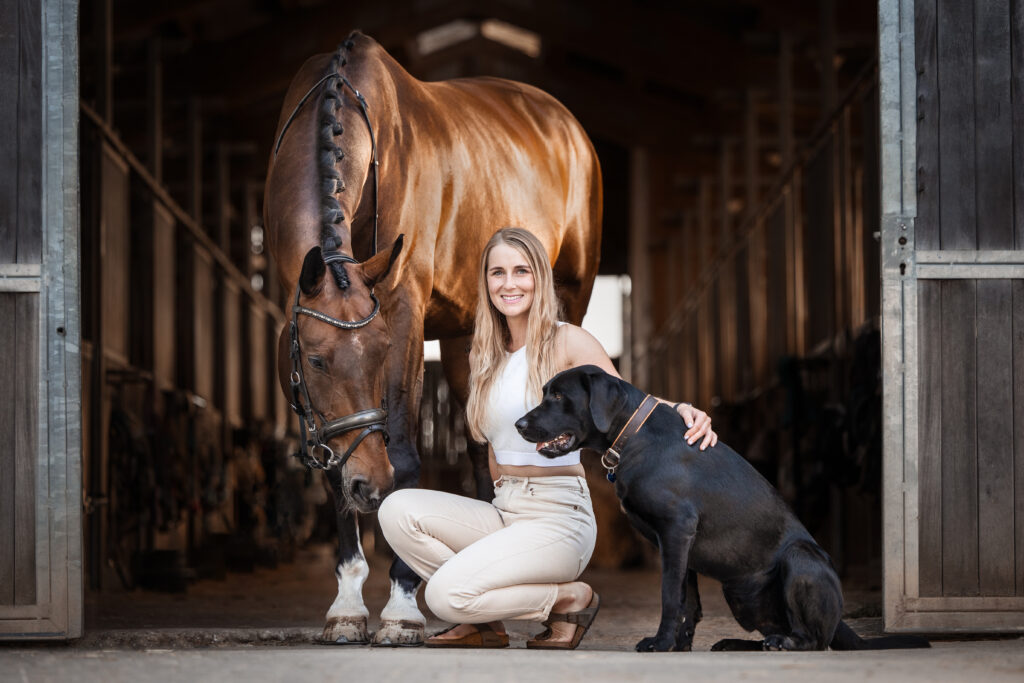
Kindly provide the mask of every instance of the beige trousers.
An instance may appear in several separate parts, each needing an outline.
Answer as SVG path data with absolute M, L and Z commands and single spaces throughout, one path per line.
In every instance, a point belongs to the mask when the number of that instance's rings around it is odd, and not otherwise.
M 573 581 L 581 574 L 593 552 L 596 536 L 596 525 L 586 480 L 577 476 L 518 478 L 504 476 L 496 482 L 493 504 L 448 493 L 418 489 L 403 489 L 388 495 L 377 514 L 385 537 L 396 553 L 427 582 L 424 594 L 427 606 L 438 618 L 455 623 L 481 623 L 506 619 L 546 620 L 556 599 L 557 584 Z

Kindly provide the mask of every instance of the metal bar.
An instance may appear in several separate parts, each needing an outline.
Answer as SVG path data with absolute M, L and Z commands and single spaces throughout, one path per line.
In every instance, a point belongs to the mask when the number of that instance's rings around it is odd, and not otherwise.
M 922 264 L 918 263 L 913 274 L 918 279 L 1024 279 L 1024 262 L 1013 265 L 1005 264 L 993 264 L 989 265 L 975 264 Z
M 911 415 L 906 405 L 906 388 L 915 386 L 916 375 L 912 380 L 905 375 L 908 348 L 905 300 L 906 289 L 904 285 L 913 244 L 913 215 L 907 211 L 909 198 L 904 191 L 905 158 L 913 159 L 913 142 L 907 150 L 906 128 L 913 128 L 916 118 L 906 116 L 904 97 L 907 59 L 913 68 L 913 48 L 900 43 L 903 31 L 913 29 L 913 0 L 879 0 L 879 91 L 882 242 L 881 328 L 882 332 L 883 404 L 883 601 L 884 621 L 887 629 L 916 628 L 906 621 L 906 581 L 910 572 L 905 541 L 915 536 L 917 502 L 913 492 L 907 490 L 908 477 L 917 473 L 905 471 L 907 429 L 904 420 Z
M 39 278 L 41 275 L 41 264 L 27 264 L 15 263 L 13 264 L 0 264 L 0 279 L 7 278 Z
M 948 250 L 944 251 L 915 251 L 915 260 L 918 265 L 927 264 L 962 265 L 989 265 L 1020 266 L 1024 265 L 1024 251 L 997 250 L 977 251 Z
M 0 293 L 22 293 L 37 292 L 41 291 L 41 285 L 42 281 L 39 277 L 31 278 L 22 277 L 16 278 L 12 278 L 0 277 Z

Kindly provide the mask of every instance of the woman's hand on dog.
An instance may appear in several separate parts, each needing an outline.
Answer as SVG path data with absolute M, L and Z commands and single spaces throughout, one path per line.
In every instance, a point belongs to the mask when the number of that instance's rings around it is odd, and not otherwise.
M 711 418 L 707 413 L 687 403 L 679 403 L 675 408 L 689 428 L 685 434 L 688 444 L 692 445 L 703 437 L 703 440 L 699 446 L 700 450 L 704 450 L 708 447 L 716 444 L 718 439 L 717 435 L 711 428 Z

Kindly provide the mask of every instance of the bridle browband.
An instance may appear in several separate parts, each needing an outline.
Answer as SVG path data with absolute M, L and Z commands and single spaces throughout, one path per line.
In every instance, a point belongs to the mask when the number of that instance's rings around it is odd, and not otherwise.
M 356 321 L 344 321 L 299 305 L 301 289 L 297 285 L 290 324 L 290 355 L 292 366 L 290 381 L 292 397 L 291 407 L 299 419 L 300 431 L 303 435 L 298 456 L 308 467 L 325 470 L 335 467 L 343 467 L 358 445 L 373 432 L 381 432 L 386 444 L 389 440 L 386 424 L 387 413 L 382 400 L 382 408 L 366 409 L 328 422 L 322 413 L 315 408 L 309 393 L 302 368 L 301 349 L 298 333 L 298 315 L 302 314 L 341 329 L 352 330 L 367 326 L 380 311 L 380 303 L 371 290 L 370 295 L 375 307 L 368 316 Z M 330 439 L 360 428 L 364 428 L 344 453 L 338 455 L 326 444 Z M 339 253 L 335 253 L 328 257 L 331 262 L 359 263 L 353 258 Z M 317 427 L 317 417 L 322 426 Z
M 301 436 L 301 447 L 297 456 L 310 468 L 325 470 L 343 467 L 356 448 L 366 437 L 375 432 L 381 432 L 386 446 L 388 442 L 386 400 L 382 398 L 382 407 L 364 410 L 329 421 L 314 407 L 302 369 L 301 350 L 298 333 L 298 315 L 302 314 L 343 330 L 359 329 L 370 323 L 380 310 L 380 304 L 372 289 L 369 294 L 374 304 L 372 312 L 364 318 L 354 321 L 339 320 L 321 312 L 298 305 L 301 289 L 297 283 L 290 324 L 290 357 L 292 365 L 290 380 L 292 398 L 291 407 L 298 417 Z M 368 114 L 366 100 L 344 75 L 333 70 L 314 83 L 299 101 L 286 121 L 275 143 L 274 156 L 278 154 L 284 135 L 302 108 L 318 88 L 332 78 L 336 78 L 353 92 L 360 105 L 361 113 L 369 133 L 371 145 L 371 168 L 373 173 L 374 205 L 372 251 L 377 254 L 377 244 L 379 209 L 378 194 L 378 162 L 375 136 Z M 333 263 L 358 263 L 357 259 L 336 250 L 342 240 L 335 234 L 334 239 L 335 248 L 323 250 L 324 264 L 329 266 Z M 332 438 L 361 428 L 363 429 L 343 454 L 337 454 L 326 444 Z

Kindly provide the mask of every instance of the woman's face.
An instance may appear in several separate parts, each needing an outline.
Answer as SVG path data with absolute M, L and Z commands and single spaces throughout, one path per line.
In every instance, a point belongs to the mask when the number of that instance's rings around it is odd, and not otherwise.
M 508 319 L 527 315 L 532 305 L 535 285 L 533 272 L 525 256 L 518 250 L 508 244 L 500 243 L 491 249 L 488 255 L 486 272 L 487 288 L 492 305 Z

